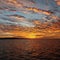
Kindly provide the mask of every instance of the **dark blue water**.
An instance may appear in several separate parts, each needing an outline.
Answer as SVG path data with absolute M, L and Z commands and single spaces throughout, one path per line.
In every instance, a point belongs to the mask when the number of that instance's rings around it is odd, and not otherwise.
M 30 39 L 32 40 L 24 39 L 0 39 L 0 60 L 60 60 L 60 40 L 34 40 Z

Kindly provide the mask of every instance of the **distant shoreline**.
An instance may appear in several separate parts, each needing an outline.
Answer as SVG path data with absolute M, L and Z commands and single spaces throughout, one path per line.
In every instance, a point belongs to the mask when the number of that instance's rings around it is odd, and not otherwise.
M 10 40 L 14 39 L 13 40 L 17 39 L 21 39 L 24 40 L 22 39 L 27 40 L 60 40 L 60 38 L 37 38 L 33 39 L 27 38 L 0 38 L 0 40 Z

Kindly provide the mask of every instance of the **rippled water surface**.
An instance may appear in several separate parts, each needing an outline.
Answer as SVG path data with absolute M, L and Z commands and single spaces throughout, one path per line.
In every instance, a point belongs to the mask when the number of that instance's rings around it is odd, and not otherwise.
M 3 39 L 5 40 L 0 39 L 0 60 L 60 60 L 60 40 L 35 40 L 21 39 Z

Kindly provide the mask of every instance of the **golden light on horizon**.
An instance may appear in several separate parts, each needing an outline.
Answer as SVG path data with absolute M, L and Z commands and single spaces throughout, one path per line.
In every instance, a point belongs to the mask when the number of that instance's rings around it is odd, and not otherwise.
M 29 39 L 37 38 L 36 33 L 30 32 L 24 32 L 26 31 L 22 32 L 23 31 L 19 32 L 21 31 L 17 32 L 19 31 L 14 31 L 13 34 L 14 35 L 18 37 L 18 38 L 22 37 L 23 38 L 31 38 Z
M 28 33 L 30 34 L 26 34 L 28 35 L 24 37 L 27 38 L 32 38 L 30 39 L 35 38 L 36 38 L 36 35 L 33 33 Z

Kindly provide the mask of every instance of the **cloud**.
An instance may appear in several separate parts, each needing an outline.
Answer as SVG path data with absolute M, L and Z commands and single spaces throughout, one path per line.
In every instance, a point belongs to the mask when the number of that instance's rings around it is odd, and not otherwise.
M 16 7 L 23 7 L 24 5 L 18 1 L 16 0 L 7 0 L 7 3 L 10 5 L 14 5 Z
M 60 0 L 55 0 L 58 6 L 59 5 L 60 7 Z
M 28 7 L 27 10 L 29 10 L 33 11 L 37 13 L 42 13 L 47 15 L 51 15 L 52 13 L 52 12 L 40 9 Z
M 0 34 L 1 32 L 0 37 L 4 36 L 3 37 L 5 36 L 6 38 L 7 34 L 9 38 L 9 36 L 22 37 L 27 37 L 25 38 L 30 37 L 31 39 L 32 35 L 34 37 L 45 37 L 56 36 L 54 37 L 59 36 L 60 36 L 59 34 L 60 32 L 60 13 L 59 15 L 60 11 L 57 10 L 59 10 L 59 7 L 60 2 L 57 2 L 60 0 L 55 0 L 57 4 L 57 6 L 56 6 L 53 0 L 48 0 L 47 2 L 44 0 L 0 0 Z M 58 7 L 57 9 L 56 7 L 57 7 Z

